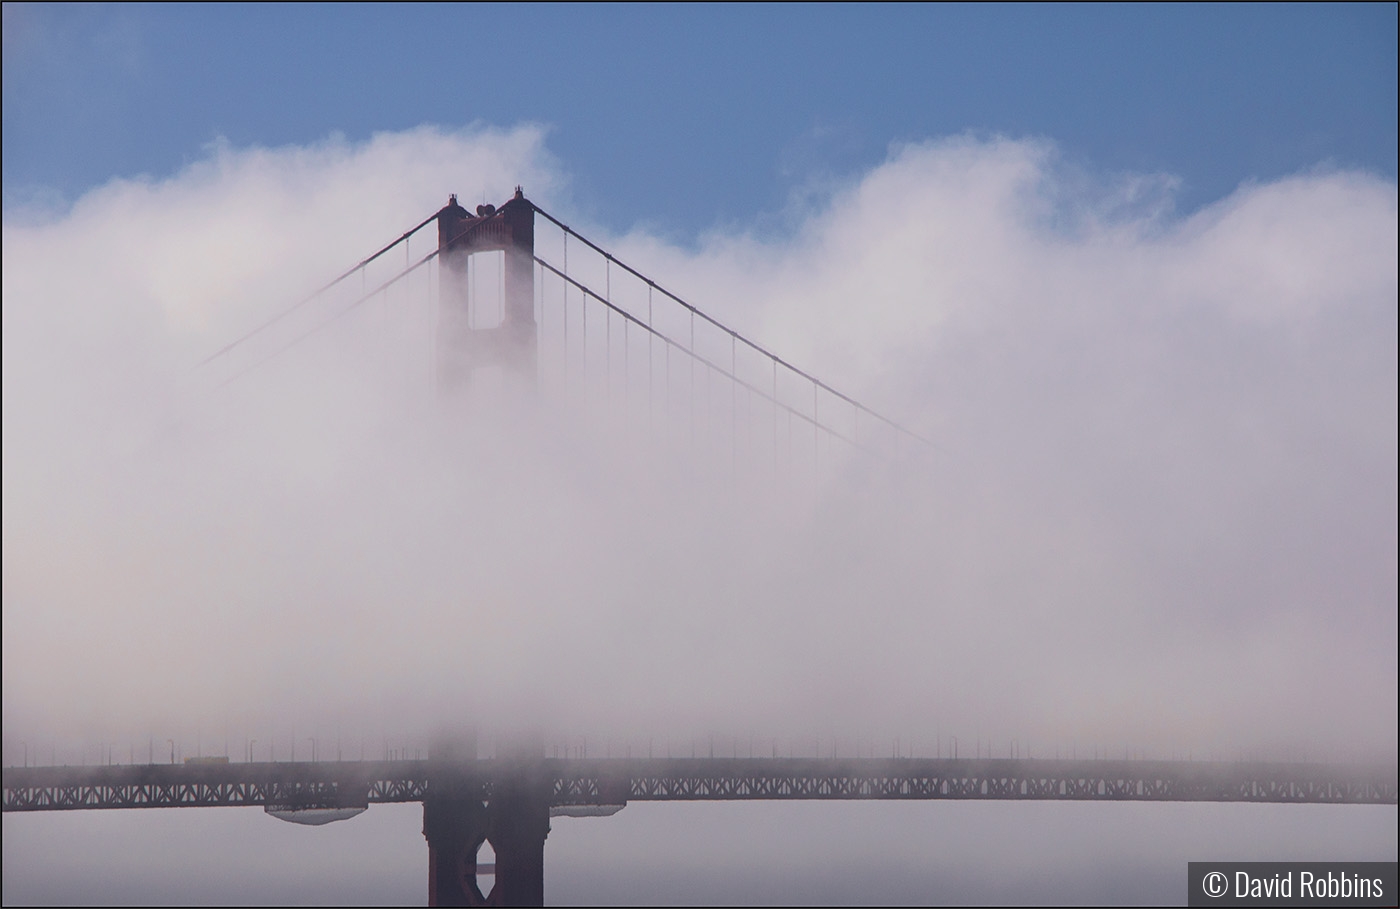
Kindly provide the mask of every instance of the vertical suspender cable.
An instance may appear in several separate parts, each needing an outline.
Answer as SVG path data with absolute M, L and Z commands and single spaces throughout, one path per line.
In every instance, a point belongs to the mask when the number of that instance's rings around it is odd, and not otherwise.
M 605 400 L 610 398 L 611 384 L 611 305 L 605 309 Z M 605 293 L 606 301 L 611 304 L 610 287 L 610 256 L 605 262 L 606 276 Z
M 540 264 L 537 268 L 539 276 L 535 282 L 532 294 L 532 313 L 535 317 L 537 337 L 536 343 L 537 351 L 545 336 L 544 313 L 544 268 Z M 540 358 L 536 356 L 536 387 L 540 385 Z
M 565 278 L 562 282 L 563 330 L 565 394 L 568 394 L 569 362 L 568 337 L 567 301 L 568 291 L 568 270 L 567 265 L 568 233 L 566 230 L 563 234 L 563 267 Z
M 709 436 L 709 427 L 712 426 L 713 420 L 712 387 L 712 371 L 707 361 L 705 364 L 704 378 L 705 390 L 705 410 L 703 415 L 706 426 L 706 435 Z
M 695 438 L 694 380 L 695 362 L 695 338 L 694 325 L 695 313 L 693 308 L 690 312 L 690 328 L 689 351 L 690 355 L 689 386 L 690 436 L 691 447 L 693 451 Z
M 433 276 L 441 267 L 441 261 L 428 271 L 428 297 L 429 317 L 427 321 L 428 327 L 428 354 L 426 361 L 429 365 L 429 378 L 430 386 L 436 384 L 436 355 L 437 313 L 438 307 L 434 305 L 435 301 L 435 296 L 433 292 Z M 440 275 L 439 277 L 439 295 L 440 293 Z
M 409 272 L 412 262 L 410 254 L 411 238 L 405 240 L 405 264 L 404 269 L 407 274 L 404 279 L 404 286 L 405 296 L 403 308 L 406 314 L 403 318 L 407 319 L 411 318 L 412 310 L 412 276 Z M 386 361 L 389 353 L 386 349 Z
M 647 335 L 648 357 L 648 368 L 647 373 L 648 395 L 647 401 L 648 413 L 648 424 L 650 427 L 653 413 L 653 388 L 654 384 L 652 376 L 653 346 L 653 333 L 649 330 Z M 647 325 L 650 330 L 653 326 L 652 319 L 653 286 L 649 281 L 648 286 L 647 315 Z
M 731 333 L 731 421 L 731 471 L 737 475 L 737 372 L 736 363 L 737 337 Z
M 787 463 L 789 472 L 793 471 L 793 454 L 792 409 L 786 409 L 787 425 Z

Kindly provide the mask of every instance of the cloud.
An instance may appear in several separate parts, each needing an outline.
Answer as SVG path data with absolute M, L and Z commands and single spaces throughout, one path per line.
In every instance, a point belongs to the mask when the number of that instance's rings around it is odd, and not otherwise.
M 759 416 L 733 441 L 688 443 L 691 386 L 678 378 L 672 416 L 645 421 L 638 382 L 598 363 L 602 310 L 592 309 L 591 381 L 550 356 L 562 333 L 558 284 L 541 283 L 543 405 L 440 402 L 433 390 L 434 278 L 424 273 L 227 385 L 219 385 L 353 300 L 358 287 L 314 304 L 230 357 L 192 372 L 192 365 L 441 206 L 448 192 L 499 203 L 516 185 L 572 223 L 567 180 L 536 127 L 451 133 L 430 129 L 288 149 L 211 148 L 205 159 L 167 180 L 110 183 L 47 225 L 7 224 L 4 231 L 4 693 L 7 742 L 26 728 L 103 738 L 226 728 L 260 740 L 339 725 L 360 735 L 418 735 L 440 720 L 470 719 L 496 729 L 527 718 L 566 735 L 774 737 L 916 738 L 926 750 L 972 740 L 1222 754 L 1394 756 L 1396 733 L 1396 185 L 1361 173 L 1325 170 L 1251 186 L 1186 217 L 1172 213 L 1173 179 L 1158 175 L 1097 176 L 1066 164 L 1048 141 L 958 138 L 899 147 L 782 239 L 726 232 L 684 249 L 641 231 L 595 239 L 708 312 L 935 441 L 933 454 L 867 462 L 828 449 L 822 476 L 798 481 L 804 450 Z M 646 290 L 573 244 L 569 268 L 640 312 Z M 702 379 L 696 399 L 739 426 L 738 392 Z M 538 248 L 554 262 L 563 244 L 541 221 Z M 641 370 L 642 342 L 630 335 L 624 368 Z M 404 266 L 396 250 L 364 286 Z M 431 230 L 415 239 L 411 259 L 432 249 Z

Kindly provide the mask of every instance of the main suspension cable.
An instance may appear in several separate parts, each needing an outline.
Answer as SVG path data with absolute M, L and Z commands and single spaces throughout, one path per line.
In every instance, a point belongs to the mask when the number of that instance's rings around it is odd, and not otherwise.
M 697 316 L 709 323 L 773 362 L 775 366 L 780 365 L 810 382 L 815 386 L 844 401 L 897 431 L 933 448 L 939 448 L 932 441 L 905 427 L 836 389 L 735 330 L 715 319 L 585 237 L 535 204 L 530 203 L 536 212 L 565 232 L 566 237 L 571 235 L 602 256 L 610 263 L 614 263 L 655 290 L 659 291 L 690 312 L 692 317 Z
M 405 242 L 416 233 L 437 218 L 438 212 L 431 215 L 396 239 L 315 291 L 276 314 L 243 335 L 201 360 L 193 369 L 197 369 L 226 354 L 245 342 L 278 322 L 303 306 L 313 301 L 401 243 Z
M 250 373 L 328 326 L 387 289 L 438 256 L 441 250 L 435 249 L 397 274 L 343 307 L 337 312 L 298 335 L 281 347 L 218 384 L 215 388 L 222 388 Z
M 603 297 L 585 285 L 536 255 L 535 262 L 581 292 L 585 299 L 591 297 L 606 307 L 608 311 L 614 312 L 665 343 L 668 357 L 668 377 L 669 373 L 669 352 L 673 347 L 691 358 L 692 365 L 697 362 L 767 400 L 777 407 L 820 430 L 857 448 L 868 450 L 868 446 L 862 444 L 833 428 L 817 423 L 813 417 L 770 395 L 762 389 L 735 375 L 718 363 L 698 353 Z M 667 383 L 669 395 L 669 378 Z

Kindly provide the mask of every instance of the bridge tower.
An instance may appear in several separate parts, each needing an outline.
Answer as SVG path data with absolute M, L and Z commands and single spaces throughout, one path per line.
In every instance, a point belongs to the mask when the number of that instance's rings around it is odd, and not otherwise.
M 487 792 L 471 769 L 478 756 L 474 735 L 442 736 L 430 749 L 423 832 L 429 847 L 429 906 L 542 906 L 544 901 L 544 844 L 549 830 L 550 780 L 543 769 L 544 743 L 522 739 L 496 758 L 507 762 L 509 771 Z M 538 331 L 534 313 L 534 208 L 518 186 L 513 198 L 500 207 L 481 205 L 473 216 L 452 196 L 438 214 L 440 285 L 437 349 L 437 379 L 440 392 L 451 393 L 468 387 L 476 370 L 495 367 L 518 388 L 532 389 L 536 380 Z M 502 251 L 502 312 L 499 324 L 487 324 L 479 300 L 473 317 L 469 265 L 473 254 Z M 489 842 L 497 858 L 490 874 L 477 865 L 482 842 Z
M 474 216 L 459 204 L 454 194 L 437 214 L 441 274 L 437 350 L 439 390 L 449 391 L 465 387 L 476 369 L 497 367 L 529 389 L 536 380 L 537 326 L 534 315 L 534 208 L 518 186 L 513 198 L 500 207 L 481 205 Z M 496 251 L 504 252 L 503 284 L 504 310 L 500 324 L 482 327 L 480 311 L 474 325 L 469 308 L 468 262 L 473 254 Z

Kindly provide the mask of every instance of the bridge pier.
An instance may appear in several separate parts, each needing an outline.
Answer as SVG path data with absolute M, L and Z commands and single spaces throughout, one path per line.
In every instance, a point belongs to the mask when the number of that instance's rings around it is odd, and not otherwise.
M 428 791 L 424 801 L 424 834 L 429 846 L 429 906 L 544 906 L 544 844 L 549 832 L 550 778 L 542 772 L 543 748 L 514 748 L 508 773 L 487 790 L 474 778 L 475 741 L 441 744 L 430 756 Z M 478 853 L 483 843 L 488 841 L 495 854 L 494 869 L 478 866 Z
M 487 898 L 495 895 L 494 889 L 486 894 L 481 893 L 478 878 L 477 853 L 487 833 L 488 824 L 485 804 L 473 798 L 454 798 L 448 794 L 424 799 L 424 832 L 429 848 L 428 906 L 474 906 L 489 905 Z

